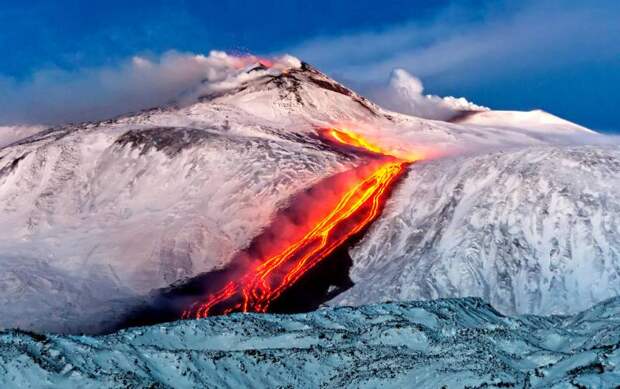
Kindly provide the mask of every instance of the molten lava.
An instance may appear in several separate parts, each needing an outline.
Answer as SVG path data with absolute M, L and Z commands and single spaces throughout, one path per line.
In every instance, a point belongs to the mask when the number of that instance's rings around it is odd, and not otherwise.
M 371 143 L 355 132 L 345 128 L 330 128 L 319 131 L 323 137 L 336 143 L 359 149 L 382 156 L 391 156 L 403 161 L 412 162 L 424 159 L 424 156 L 422 152 L 414 152 L 410 150 L 388 149 Z
M 213 293 L 183 312 L 182 318 L 202 318 L 216 314 L 227 314 L 233 312 L 266 312 L 273 301 L 311 269 L 349 239 L 370 224 L 378 215 L 386 199 L 388 191 L 404 171 L 405 166 L 410 162 L 395 159 L 378 147 L 373 145 L 358 135 L 348 130 L 330 129 L 322 134 L 335 142 L 376 154 L 381 158 L 381 163 L 376 163 L 377 168 L 372 169 L 345 191 L 333 209 L 319 219 L 303 236 L 273 255 L 253 261 L 237 279 L 230 280 L 218 291 Z
M 345 128 L 338 129 L 334 128 L 330 128 L 323 131 L 323 135 L 330 138 L 338 143 L 349 146 L 358 148 L 378 154 L 383 155 L 391 155 L 390 153 L 386 152 L 379 147 L 368 142 L 364 138 L 357 134 L 352 131 Z

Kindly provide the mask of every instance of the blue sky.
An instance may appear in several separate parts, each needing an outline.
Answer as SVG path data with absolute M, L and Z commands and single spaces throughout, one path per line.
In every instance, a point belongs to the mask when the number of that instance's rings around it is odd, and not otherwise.
M 37 1 L 23 2 L 0 0 L 0 51 L 4 54 L 0 66 L 0 102 L 23 101 L 12 105 L 12 109 L 25 111 L 23 117 L 28 117 L 28 102 L 37 101 L 24 94 L 45 94 L 45 90 L 31 85 L 42 77 L 52 77 L 59 82 L 81 77 L 85 69 L 116 69 L 134 55 L 156 58 L 169 50 L 206 54 L 213 49 L 266 55 L 288 53 L 314 64 L 327 73 L 362 92 L 386 82 L 394 68 L 403 68 L 422 79 L 426 92 L 441 95 L 465 96 L 471 101 L 498 109 L 525 109 L 540 108 L 595 129 L 610 131 L 620 129 L 615 107 L 620 98 L 620 1 L 595 1 L 589 2 L 540 0 L 516 2 L 454 1 L 170 1 Z M 88 86 L 84 83 L 68 82 L 78 88 Z

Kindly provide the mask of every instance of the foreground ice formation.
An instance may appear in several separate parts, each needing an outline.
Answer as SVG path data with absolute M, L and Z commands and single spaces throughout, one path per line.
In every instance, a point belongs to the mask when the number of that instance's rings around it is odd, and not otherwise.
M 124 330 L 114 335 L 98 337 L 45 335 L 14 331 L 0 333 L 0 386 L 4 388 L 86 387 L 93 388 L 131 387 L 135 388 L 308 387 L 381 387 L 385 388 L 426 387 L 431 388 L 492 387 L 612 387 L 620 381 L 620 298 L 608 300 L 574 316 L 562 317 L 517 316 L 505 317 L 477 297 L 419 302 L 388 303 L 356 307 L 327 308 L 312 313 L 295 315 L 241 314 Z

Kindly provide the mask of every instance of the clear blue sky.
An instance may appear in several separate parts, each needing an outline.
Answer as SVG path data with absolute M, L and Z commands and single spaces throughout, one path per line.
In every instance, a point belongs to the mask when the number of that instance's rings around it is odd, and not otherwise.
M 370 85 L 385 82 L 392 68 L 401 67 L 420 77 L 429 93 L 467 97 L 471 101 L 499 109 L 522 109 L 541 108 L 594 129 L 615 130 L 620 128 L 616 107 L 620 98 L 620 1 L 525 1 L 521 2 L 449 1 L 223 1 L 34 1 L 24 2 L 0 0 L 0 85 L 27 84 L 38 72 L 58 69 L 78 73 L 80 69 L 113 66 L 136 54 L 156 56 L 168 50 L 208 53 L 212 49 L 270 55 L 287 52 L 311 63 L 345 83 L 362 90 Z

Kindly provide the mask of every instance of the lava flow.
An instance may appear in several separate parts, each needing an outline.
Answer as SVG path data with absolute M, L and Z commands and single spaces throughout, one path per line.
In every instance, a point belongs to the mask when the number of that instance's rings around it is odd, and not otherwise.
M 379 158 L 380 162 L 373 164 L 373 168 L 346 190 L 332 209 L 323 216 L 302 236 L 273 255 L 253 260 L 236 279 L 231 279 L 218 291 L 207 296 L 202 300 L 183 312 L 182 318 L 202 318 L 216 314 L 227 314 L 233 312 L 267 312 L 270 304 L 304 275 L 348 240 L 366 227 L 378 216 L 391 187 L 402 174 L 406 165 L 412 162 L 396 159 L 352 131 L 332 128 L 321 132 L 322 136 L 333 142 L 374 154 Z

